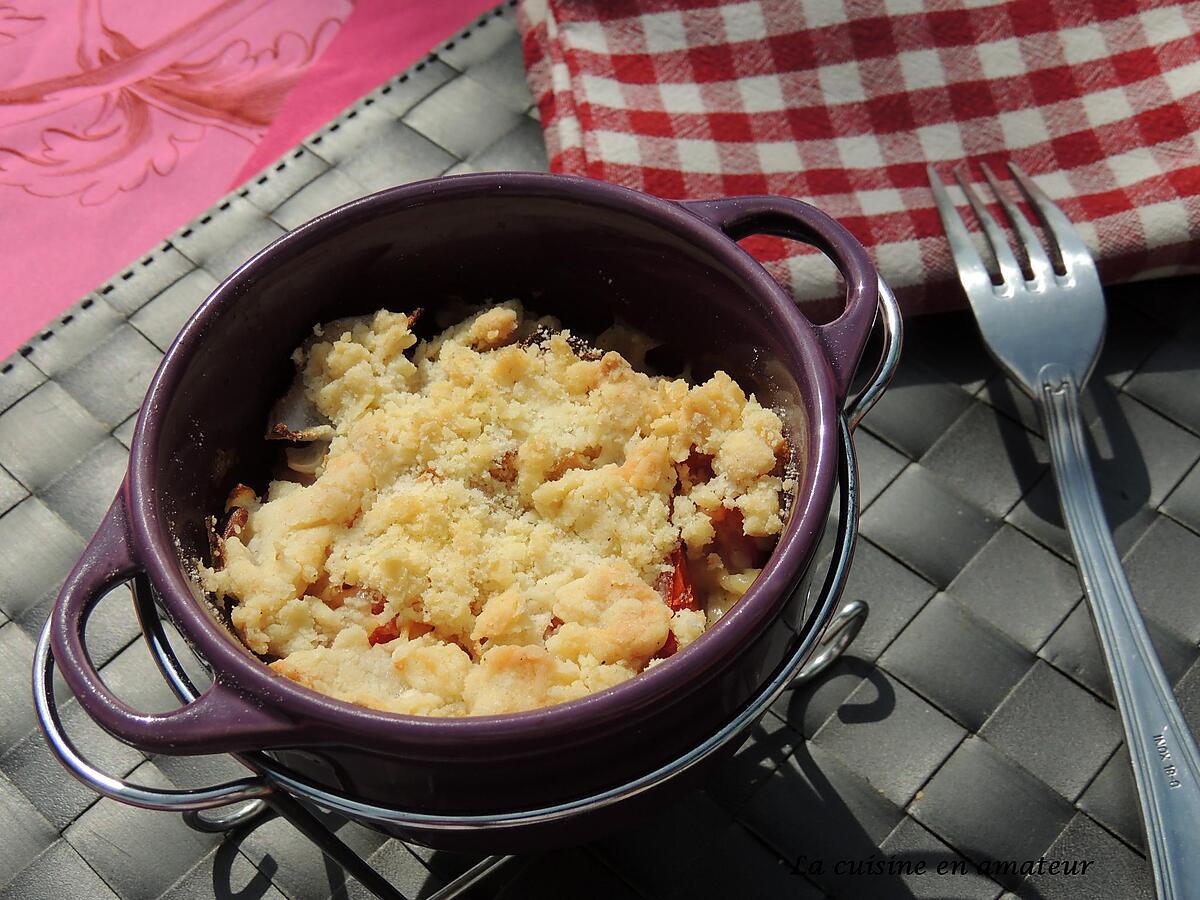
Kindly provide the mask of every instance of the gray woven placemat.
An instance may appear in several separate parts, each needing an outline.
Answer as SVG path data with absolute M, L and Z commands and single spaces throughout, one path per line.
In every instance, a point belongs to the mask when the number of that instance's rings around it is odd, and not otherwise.
M 986 359 L 967 316 L 911 322 L 902 373 L 857 436 L 864 482 L 863 535 L 848 594 L 871 604 L 871 618 L 847 657 L 816 684 L 782 701 L 710 785 L 643 826 L 590 846 L 519 860 L 476 890 L 475 897 L 999 897 L 1007 888 L 1028 897 L 1151 897 L 1127 753 L 1058 516 L 1037 420 Z M 35 728 L 28 687 L 33 644 L 60 583 L 93 531 L 121 479 L 137 406 L 162 351 L 197 304 L 237 264 L 272 239 L 326 209 L 386 186 L 448 172 L 545 168 L 543 145 L 524 79 L 511 6 L 506 4 L 355 105 L 288 155 L 78 304 L 0 367 L 0 879 L 6 897 L 321 897 L 364 894 L 287 824 L 277 820 L 225 839 L 191 832 L 179 818 L 98 800 L 59 769 Z M 1200 316 L 1177 300 L 1197 281 L 1111 291 L 1110 337 L 1087 403 L 1101 484 L 1135 590 L 1193 728 L 1200 717 L 1200 606 L 1194 601 L 1200 562 Z M 153 712 L 175 705 L 140 641 L 125 587 L 98 608 L 88 635 L 107 682 L 134 706 Z M 149 784 L 196 785 L 242 773 L 228 759 L 148 757 L 107 737 L 70 701 L 63 718 L 80 745 L 106 770 Z M 357 825 L 341 824 L 339 833 L 412 896 L 429 894 L 471 861 L 409 848 Z M 1090 863 L 1079 875 L 979 874 L 978 864 L 1044 858 Z M 862 864 L 887 858 L 925 863 L 926 874 L 899 878 L 868 874 Z

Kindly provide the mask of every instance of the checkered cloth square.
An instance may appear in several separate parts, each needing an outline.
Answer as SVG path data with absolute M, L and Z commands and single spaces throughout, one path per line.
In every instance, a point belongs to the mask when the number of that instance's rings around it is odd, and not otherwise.
M 520 19 L 528 78 L 539 107 L 552 170 L 604 179 L 672 199 L 772 193 L 808 200 L 839 219 L 865 244 L 909 311 L 944 309 L 963 303 L 928 184 L 927 164 L 946 175 L 962 161 L 979 182 L 981 162 L 1001 171 L 1004 160 L 1017 161 L 1079 226 L 1108 282 L 1200 270 L 1200 2 L 1163 3 L 1128 0 L 804 0 L 522 0 Z M 744 242 L 801 300 L 833 296 L 832 268 L 814 252 L 779 238 L 755 237 Z

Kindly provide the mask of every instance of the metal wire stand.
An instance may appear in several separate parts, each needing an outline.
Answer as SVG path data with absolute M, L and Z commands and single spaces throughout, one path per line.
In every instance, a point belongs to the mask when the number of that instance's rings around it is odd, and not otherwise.
M 189 826 L 204 832 L 224 832 L 251 825 L 271 812 L 287 820 L 326 855 L 381 900 L 408 899 L 319 819 L 314 810 L 338 813 L 354 821 L 448 831 L 519 827 L 525 824 L 555 821 L 625 800 L 676 777 L 721 750 L 757 720 L 782 693 L 818 675 L 842 653 L 860 629 L 868 609 L 862 601 L 852 601 L 833 613 L 845 584 L 857 534 L 859 503 L 856 460 L 850 432 L 888 385 L 898 362 L 902 326 L 894 295 L 880 281 L 880 312 L 884 338 L 884 354 L 865 387 L 849 400 L 838 421 L 841 452 L 839 463 L 839 511 L 833 555 L 820 591 L 792 651 L 770 679 L 729 723 L 688 753 L 642 777 L 607 791 L 545 808 L 486 815 L 435 815 L 369 804 L 310 783 L 261 752 L 232 754 L 253 775 L 210 788 L 165 790 L 132 784 L 98 770 L 78 751 L 64 731 L 54 698 L 53 667 L 48 624 L 41 634 L 34 661 L 34 703 L 40 725 L 53 753 L 73 776 L 103 796 L 141 808 L 180 812 Z M 160 672 L 183 703 L 193 702 L 201 693 L 180 662 L 165 633 L 148 579 L 139 575 L 133 580 L 135 608 L 146 640 Z M 489 855 L 433 894 L 428 900 L 449 900 L 462 894 L 514 857 Z M 202 816 L 204 810 L 227 809 L 222 815 Z

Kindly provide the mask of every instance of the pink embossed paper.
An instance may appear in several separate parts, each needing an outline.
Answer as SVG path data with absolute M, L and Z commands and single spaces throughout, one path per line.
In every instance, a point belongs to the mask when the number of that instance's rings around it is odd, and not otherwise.
M 364 0 L 357 7 L 348 0 L 123 0 L 0 0 L 0 287 L 0 359 L 7 355 L 57 314 L 228 191 L 243 176 L 260 168 L 367 90 L 410 63 L 489 4 L 480 0 Z

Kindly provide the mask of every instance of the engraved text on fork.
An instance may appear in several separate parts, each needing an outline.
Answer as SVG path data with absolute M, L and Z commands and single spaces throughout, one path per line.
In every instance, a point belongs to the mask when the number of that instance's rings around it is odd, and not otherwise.
M 1178 770 L 1173 762 L 1173 758 L 1165 735 L 1166 729 L 1161 733 L 1153 735 L 1153 741 L 1169 786 L 1172 789 L 1180 787 L 1183 783 L 1177 778 Z

